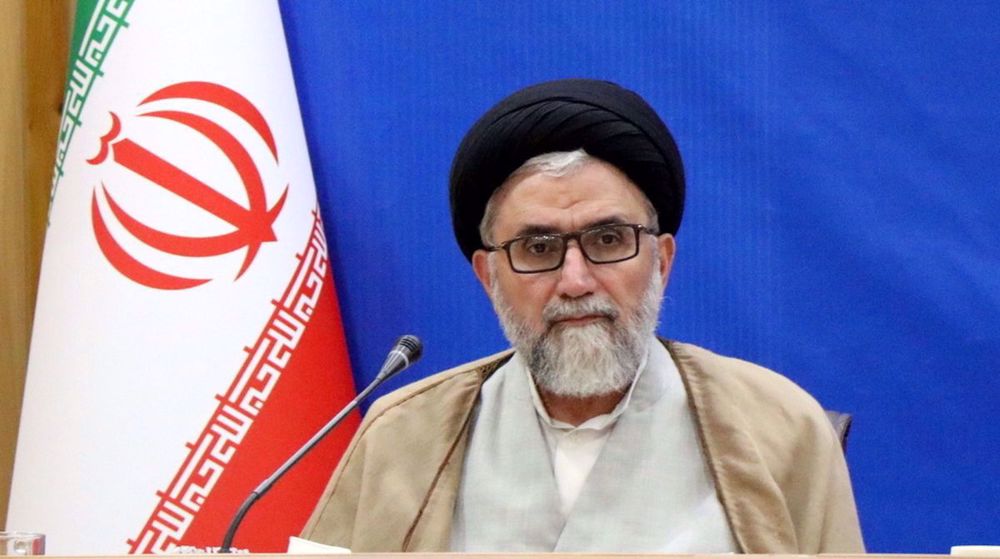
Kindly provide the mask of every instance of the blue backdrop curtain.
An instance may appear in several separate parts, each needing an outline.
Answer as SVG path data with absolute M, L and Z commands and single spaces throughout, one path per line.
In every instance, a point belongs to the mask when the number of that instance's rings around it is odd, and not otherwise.
M 852 412 L 857 418 L 848 456 L 868 547 L 877 552 L 945 552 L 954 544 L 1000 541 L 1000 249 L 997 136 L 1000 129 L 1000 10 L 995 2 L 558 2 L 285 2 L 282 7 L 354 370 L 360 384 L 369 381 L 397 335 L 410 331 L 425 339 L 426 358 L 389 388 L 506 347 L 489 304 L 451 235 L 446 184 L 452 155 L 465 130 L 495 101 L 523 85 L 559 77 L 599 77 L 636 89 L 661 113 L 676 135 L 688 172 L 688 208 L 678 240 L 678 258 L 661 319 L 660 333 L 778 369 L 811 392 L 825 407 Z

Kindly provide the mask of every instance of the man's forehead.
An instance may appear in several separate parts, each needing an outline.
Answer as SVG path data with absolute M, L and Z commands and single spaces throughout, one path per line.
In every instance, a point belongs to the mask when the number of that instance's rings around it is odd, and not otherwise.
M 634 223 L 645 219 L 649 203 L 644 194 L 619 170 L 607 163 L 594 160 L 563 176 L 552 176 L 540 172 L 518 177 L 503 188 L 497 200 L 497 231 L 527 234 L 534 232 L 552 232 L 615 223 Z

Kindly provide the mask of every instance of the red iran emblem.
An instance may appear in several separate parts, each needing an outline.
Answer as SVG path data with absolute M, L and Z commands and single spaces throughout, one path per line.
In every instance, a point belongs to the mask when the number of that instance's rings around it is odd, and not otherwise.
M 164 119 L 181 125 L 207 139 L 228 161 L 246 194 L 246 205 L 242 204 L 223 194 L 226 189 L 215 188 L 129 138 L 121 136 L 121 119 L 111 111 L 111 130 L 101 138 L 100 151 L 87 163 L 99 165 L 110 157 L 114 162 L 226 223 L 227 233 L 205 236 L 192 236 L 161 230 L 138 219 L 113 197 L 104 183 L 92 193 L 91 212 L 93 230 L 100 250 L 114 268 L 132 281 L 156 289 L 185 289 L 203 284 L 210 280 L 165 273 L 142 262 L 113 237 L 107 223 L 112 219 L 139 243 L 170 255 L 193 258 L 218 256 L 247 249 L 236 278 L 242 277 L 252 263 L 263 243 L 276 241 L 272 225 L 283 207 L 288 190 L 286 186 L 276 202 L 268 208 L 262 175 L 249 151 L 231 131 L 205 116 L 182 110 L 153 110 L 139 114 L 140 118 Z M 210 82 L 183 82 L 164 87 L 145 98 L 137 107 L 156 101 L 179 100 L 203 101 L 228 111 L 247 124 L 264 143 L 276 163 L 278 158 L 274 137 L 263 115 L 247 98 L 230 88 Z M 106 210 L 98 202 L 103 199 Z

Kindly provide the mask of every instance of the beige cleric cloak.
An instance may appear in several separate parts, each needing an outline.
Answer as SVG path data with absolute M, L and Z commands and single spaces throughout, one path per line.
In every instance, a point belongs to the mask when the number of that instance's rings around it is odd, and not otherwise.
M 840 444 L 824 412 L 812 398 L 784 376 L 744 361 L 723 357 L 689 344 L 665 342 L 683 378 L 707 460 L 722 504 L 738 544 L 744 553 L 864 553 L 850 481 Z M 510 356 L 510 350 L 426 378 L 380 399 L 372 405 L 303 532 L 304 538 L 357 551 L 447 551 L 454 506 L 468 438 L 468 425 L 483 381 Z

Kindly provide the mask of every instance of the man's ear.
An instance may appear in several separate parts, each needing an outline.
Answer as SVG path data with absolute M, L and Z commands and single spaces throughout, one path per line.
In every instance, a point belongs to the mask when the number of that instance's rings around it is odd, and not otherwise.
M 492 292 L 492 288 L 491 279 L 489 271 L 489 261 L 488 263 L 489 254 L 486 250 L 480 249 L 474 252 L 472 256 L 472 265 L 474 273 L 479 280 L 485 291 L 488 297 Z
M 662 234 L 657 237 L 657 249 L 660 254 L 660 272 L 663 286 L 666 287 L 668 283 L 671 270 L 676 251 L 676 244 L 674 236 L 669 234 Z

